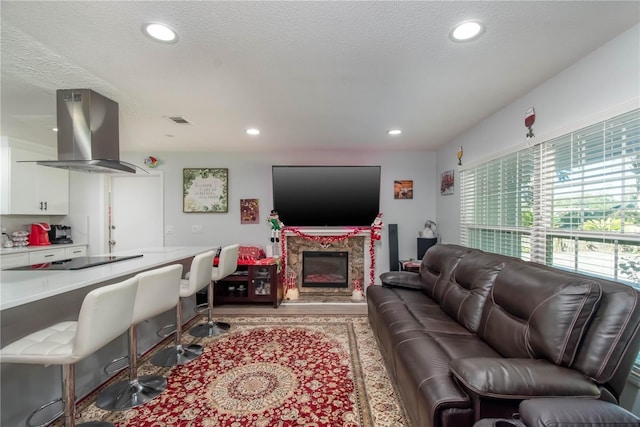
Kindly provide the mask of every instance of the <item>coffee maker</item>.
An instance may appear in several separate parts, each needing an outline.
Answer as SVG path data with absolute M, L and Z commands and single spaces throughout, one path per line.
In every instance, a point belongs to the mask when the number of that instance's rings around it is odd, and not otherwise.
M 48 233 L 51 244 L 68 244 L 73 243 L 71 236 L 71 227 L 64 225 L 51 225 L 50 229 Z
M 29 245 L 38 246 L 51 245 L 48 232 L 52 229 L 47 223 L 32 223 L 31 226 L 31 231 L 29 235 Z

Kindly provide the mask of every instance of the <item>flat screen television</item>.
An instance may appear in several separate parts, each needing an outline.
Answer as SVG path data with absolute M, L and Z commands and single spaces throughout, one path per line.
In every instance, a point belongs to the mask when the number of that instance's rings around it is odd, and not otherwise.
M 281 221 L 287 226 L 328 226 L 332 227 L 343 226 L 370 226 L 379 212 L 381 166 L 277 166 L 273 165 L 272 170 L 273 196 L 273 208 L 277 210 Z

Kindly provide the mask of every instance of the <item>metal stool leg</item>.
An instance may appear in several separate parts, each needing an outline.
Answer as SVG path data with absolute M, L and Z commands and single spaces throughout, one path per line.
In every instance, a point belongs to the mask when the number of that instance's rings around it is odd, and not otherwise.
M 225 322 L 214 322 L 212 319 L 212 314 L 214 294 L 214 283 L 212 280 L 208 286 L 207 319 L 208 317 L 207 323 L 197 325 L 190 329 L 189 334 L 195 337 L 211 337 L 216 336 L 228 331 L 230 328 L 230 324 Z
M 181 344 L 182 334 L 182 301 L 179 299 L 176 309 L 176 321 L 175 342 L 175 346 L 163 349 L 155 354 L 150 360 L 151 363 L 157 366 L 167 367 L 185 364 L 195 359 L 201 355 L 203 351 L 203 347 L 195 344 L 191 344 L 184 346 Z
M 114 427 L 112 423 L 100 421 L 92 421 L 80 424 L 75 423 L 76 408 L 75 403 L 75 364 L 66 364 L 61 366 L 62 370 L 62 397 L 54 400 L 43 405 L 39 408 L 33 411 L 27 418 L 26 423 L 27 427 L 43 427 L 48 425 L 58 418 L 62 417 L 64 427 Z M 48 420 L 41 424 L 33 424 L 32 418 L 42 410 L 62 400 L 63 407 L 62 411 L 58 413 Z
M 96 399 L 96 406 L 105 410 L 115 411 L 124 410 L 138 406 L 148 402 L 162 393 L 167 388 L 167 382 L 165 378 L 159 375 L 149 375 L 137 377 L 137 338 L 136 325 L 132 325 L 129 329 L 129 379 L 110 386 L 101 392 Z
M 76 413 L 75 402 L 75 364 L 62 365 L 63 376 L 64 424 L 65 427 L 114 427 L 112 423 L 99 421 L 92 421 L 75 425 L 75 418 Z

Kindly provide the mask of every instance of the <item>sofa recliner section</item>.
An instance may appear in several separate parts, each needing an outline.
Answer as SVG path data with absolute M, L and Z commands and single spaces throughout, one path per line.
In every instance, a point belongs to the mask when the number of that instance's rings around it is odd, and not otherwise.
M 411 425 L 423 427 L 470 426 L 479 419 L 489 417 L 510 417 L 524 399 L 547 397 L 579 397 L 617 402 L 640 345 L 640 293 L 629 286 L 460 246 L 437 244 L 426 252 L 418 272 L 391 272 L 381 275 L 383 285 L 368 287 L 367 294 L 369 320 L 390 375 L 403 402 Z

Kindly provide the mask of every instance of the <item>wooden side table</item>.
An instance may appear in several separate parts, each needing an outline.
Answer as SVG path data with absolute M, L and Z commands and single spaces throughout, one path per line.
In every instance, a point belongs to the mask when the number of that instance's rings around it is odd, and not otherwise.
M 215 283 L 214 288 L 214 304 L 217 305 L 227 303 L 272 303 L 274 308 L 278 308 L 284 297 L 284 289 L 281 275 L 279 269 L 279 260 L 276 258 L 269 258 L 256 261 L 254 264 L 246 265 L 239 265 L 237 271 L 233 274 Z
M 414 260 L 401 260 L 400 259 L 399 264 L 400 271 L 404 271 L 417 272 L 419 271 L 420 263 L 420 261 Z

